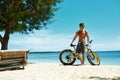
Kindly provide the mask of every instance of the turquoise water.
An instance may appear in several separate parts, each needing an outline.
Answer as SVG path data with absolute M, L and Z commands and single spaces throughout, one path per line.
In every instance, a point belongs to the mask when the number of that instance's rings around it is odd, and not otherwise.
M 40 63 L 44 62 L 49 63 L 60 63 L 59 58 L 59 56 L 60 52 L 30 52 L 29 56 L 28 57 L 28 62 L 36 63 Z M 120 51 L 99 51 L 95 52 L 97 53 L 101 61 L 101 65 L 120 65 Z M 85 64 L 89 64 L 87 59 L 85 56 Z M 78 59 L 75 63 L 75 64 L 79 64 L 80 63 Z

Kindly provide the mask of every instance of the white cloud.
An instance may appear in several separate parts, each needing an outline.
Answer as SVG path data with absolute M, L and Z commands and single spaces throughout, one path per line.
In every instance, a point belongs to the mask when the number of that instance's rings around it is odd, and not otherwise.
M 26 49 L 26 48 L 31 50 L 32 51 L 59 51 L 67 48 L 71 48 L 69 46 L 72 39 L 73 35 L 67 35 L 63 34 L 65 35 L 59 34 L 53 34 L 52 32 L 40 31 L 41 32 L 36 32 L 36 33 L 23 36 L 21 35 L 18 36 L 18 34 L 12 35 L 10 41 L 9 48 L 11 49 L 15 48 L 20 49 Z
M 34 34 L 24 35 L 16 33 L 12 35 L 11 36 L 9 43 L 9 49 L 30 49 L 32 51 L 61 51 L 61 50 L 70 48 L 73 49 L 69 46 L 71 42 L 73 37 L 74 37 L 74 34 L 70 35 L 58 33 L 59 34 L 54 34 L 53 32 L 49 31 L 41 30 L 43 31 L 36 31 Z M 95 50 L 99 51 L 100 49 L 100 51 L 109 50 L 120 50 L 120 36 L 115 37 L 114 39 L 110 38 L 112 39 L 104 39 L 106 40 L 102 39 L 104 40 L 100 39 L 102 40 L 95 38 L 97 37 L 92 37 L 90 38 L 94 40 L 92 44 L 92 49 Z M 76 45 L 77 43 L 77 39 L 75 43 Z
M 116 36 L 118 37 L 111 37 L 110 39 L 108 38 L 104 40 L 103 38 L 103 40 L 99 40 L 92 44 L 94 45 L 92 46 L 94 50 L 106 51 L 110 50 L 108 51 L 113 50 L 120 50 L 120 36 Z M 96 40 L 97 40 L 97 39 L 96 38 Z

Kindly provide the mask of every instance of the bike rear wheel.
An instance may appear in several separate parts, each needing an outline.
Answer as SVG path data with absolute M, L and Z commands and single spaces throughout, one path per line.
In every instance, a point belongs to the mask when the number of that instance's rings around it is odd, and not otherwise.
M 65 49 L 67 50 L 63 50 L 60 54 L 59 56 L 60 62 L 64 65 L 70 65 L 74 64 L 75 60 L 76 62 L 76 58 L 74 58 L 74 56 L 71 50 Z
M 95 52 L 91 51 L 90 51 L 87 56 L 87 58 L 90 64 L 93 65 L 100 65 L 100 60 L 98 56 Z

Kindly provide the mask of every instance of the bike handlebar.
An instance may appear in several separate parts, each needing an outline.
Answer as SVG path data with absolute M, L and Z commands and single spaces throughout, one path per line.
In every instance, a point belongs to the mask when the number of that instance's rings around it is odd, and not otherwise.
M 75 47 L 77 45 L 70 44 L 71 47 Z M 91 44 L 93 40 L 92 39 L 89 43 Z M 89 45 L 84 45 L 87 46 Z
M 72 44 L 69 46 L 73 47 L 77 46 Z
M 92 40 L 88 43 L 92 43 L 93 40 Z

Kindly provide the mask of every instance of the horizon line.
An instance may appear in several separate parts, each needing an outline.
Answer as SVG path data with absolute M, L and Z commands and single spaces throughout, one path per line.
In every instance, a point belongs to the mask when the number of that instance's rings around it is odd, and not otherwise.
M 60 51 L 30 51 L 30 53 L 34 52 L 35 53 L 51 53 L 62 52 Z M 100 52 L 107 51 L 105 52 L 112 51 L 120 51 L 120 50 L 95 50 L 95 52 Z M 93 49 L 93 51 L 94 51 L 94 50 Z M 86 52 L 86 51 L 85 50 L 85 52 Z

